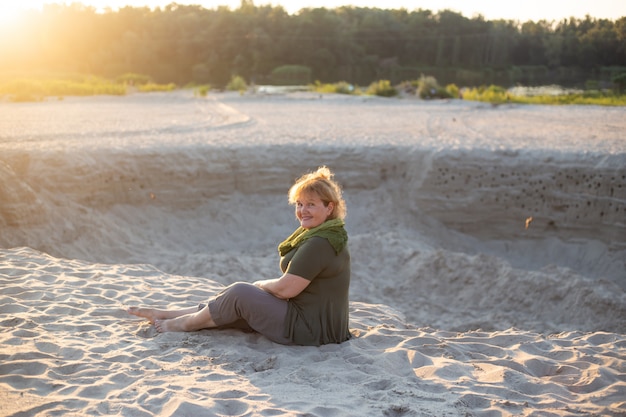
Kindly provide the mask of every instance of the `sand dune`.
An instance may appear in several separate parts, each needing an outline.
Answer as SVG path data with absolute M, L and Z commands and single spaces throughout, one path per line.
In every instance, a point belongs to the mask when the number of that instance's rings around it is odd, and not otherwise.
M 522 330 L 452 332 L 408 325 L 401 314 L 384 305 L 352 302 L 351 325 L 355 338 L 344 344 L 319 347 L 281 347 L 256 334 L 245 335 L 235 331 L 209 331 L 156 335 L 152 327 L 123 314 L 124 305 L 140 303 L 183 306 L 202 301 L 221 286 L 208 279 L 167 275 L 148 265 L 106 265 L 54 258 L 30 249 L 17 249 L 2 252 L 3 321 L 0 378 L 3 416 L 24 413 L 144 416 L 153 415 L 435 415 L 607 415 L 624 411 L 624 374 L 626 342 L 622 334 L 567 332 L 548 336 Z
M 276 96 L 218 95 L 203 99 L 184 93 L 71 99 L 55 102 L 0 105 L 0 415 L 150 415 L 465 416 L 537 416 L 624 415 L 626 411 L 626 140 L 626 110 L 619 108 L 518 106 L 492 107 L 474 103 L 323 96 L 297 93 Z M 152 326 L 123 312 L 126 305 L 188 306 L 199 303 L 230 282 L 277 276 L 276 244 L 297 225 L 284 195 L 295 177 L 324 163 L 332 167 L 346 192 L 353 269 L 351 315 L 352 341 L 318 348 L 279 346 L 258 335 L 226 331 L 205 331 L 189 334 L 156 334 Z

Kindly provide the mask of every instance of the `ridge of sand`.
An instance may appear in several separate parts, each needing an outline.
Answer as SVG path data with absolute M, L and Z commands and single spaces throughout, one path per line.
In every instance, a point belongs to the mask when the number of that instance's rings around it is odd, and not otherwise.
M 64 414 L 145 416 L 216 415 L 252 415 L 267 416 L 300 414 L 324 416 L 399 415 L 554 415 L 565 416 L 617 414 L 624 411 L 624 356 L 617 353 L 626 349 L 626 343 L 622 334 L 604 332 L 586 333 L 575 331 L 546 336 L 523 330 L 452 332 L 408 325 L 400 313 L 384 305 L 351 302 L 351 328 L 355 338 L 343 344 L 319 347 L 286 347 L 275 344 L 256 334 L 245 334 L 235 331 L 209 331 L 156 335 L 151 325 L 123 314 L 124 305 L 140 303 L 180 306 L 202 301 L 222 286 L 208 279 L 167 275 L 148 265 L 107 265 L 60 259 L 25 248 L 1 251 L 0 283 L 3 287 L 0 365 L 0 415 Z

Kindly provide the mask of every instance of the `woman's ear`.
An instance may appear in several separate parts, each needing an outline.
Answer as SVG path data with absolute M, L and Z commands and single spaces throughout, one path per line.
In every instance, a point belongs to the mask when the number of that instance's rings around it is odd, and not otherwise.
M 331 215 L 334 209 L 334 203 L 330 201 L 326 207 L 328 211 L 327 212 L 328 217 L 330 215 Z

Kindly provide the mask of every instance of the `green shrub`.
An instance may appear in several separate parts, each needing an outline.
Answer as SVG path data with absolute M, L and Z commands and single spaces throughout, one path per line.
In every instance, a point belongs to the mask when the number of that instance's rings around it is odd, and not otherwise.
M 380 81 L 374 82 L 370 85 L 366 91 L 366 94 L 371 95 L 375 95 L 385 97 L 390 97 L 397 96 L 398 92 L 395 87 L 392 86 L 389 80 L 378 80 Z
M 344 81 L 340 81 L 340 82 L 334 84 L 335 92 L 339 94 L 352 94 L 356 91 L 353 85 Z
M 406 94 L 415 95 L 416 95 L 417 88 L 418 84 L 417 80 L 411 80 L 409 81 L 403 81 L 399 84 L 396 87 L 397 90 Z
M 440 88 L 437 81 L 434 76 L 429 76 L 421 75 L 417 83 L 417 94 L 420 98 L 424 99 L 429 98 L 434 98 L 436 95 L 436 93 Z
M 194 95 L 198 95 L 202 97 L 206 97 L 208 94 L 211 88 L 212 87 L 208 84 L 206 84 L 204 85 L 198 86 L 194 92 Z
M 244 78 L 240 76 L 232 76 L 230 81 L 229 82 L 226 87 L 227 90 L 232 91 L 237 91 L 242 92 L 246 90 L 247 86 L 246 82 Z
M 323 84 L 319 81 L 317 81 L 309 88 L 313 91 L 320 93 L 327 93 L 350 94 L 355 94 L 357 91 L 353 85 L 344 81 L 332 84 Z
M 459 96 L 460 91 L 457 85 L 455 84 L 449 84 L 445 87 L 445 91 L 452 97 L 450 98 L 458 98 Z
M 417 90 L 416 92 L 419 97 L 423 99 L 430 99 L 437 98 L 442 99 L 456 97 L 458 96 L 458 87 L 452 84 L 456 90 L 456 94 L 452 93 L 446 88 L 442 88 L 438 83 L 434 76 L 427 76 L 421 75 L 417 82 Z
M 506 102 L 511 100 L 511 97 L 504 88 L 495 85 L 491 85 L 488 87 L 482 86 L 477 88 L 473 88 L 468 90 L 463 94 L 463 98 L 469 100 L 478 101 L 489 102 L 493 104 L 498 104 Z
M 175 90 L 177 88 L 176 84 L 172 83 L 166 84 L 162 84 L 149 83 L 142 85 L 138 86 L 138 91 L 143 92 L 167 92 Z

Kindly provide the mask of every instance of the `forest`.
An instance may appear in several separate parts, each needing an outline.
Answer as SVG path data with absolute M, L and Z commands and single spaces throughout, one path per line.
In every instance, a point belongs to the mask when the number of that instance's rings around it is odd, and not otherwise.
M 237 9 L 222 7 L 207 9 L 200 6 L 171 4 L 162 8 L 130 7 L 99 12 L 95 8 L 77 3 L 69 5 L 47 5 L 40 11 L 29 11 L 13 23 L 0 28 L 0 78 L 56 73 L 88 74 L 110 78 L 127 73 L 145 74 L 158 83 L 226 85 L 234 75 L 256 84 L 335 82 L 343 81 L 362 86 L 383 79 L 396 83 L 426 75 L 435 77 L 441 84 L 454 83 L 460 86 L 497 85 L 505 86 L 554 84 L 575 87 L 610 85 L 612 78 L 626 72 L 626 17 L 617 17 L 613 20 L 587 17 L 583 19 L 571 18 L 556 22 L 540 21 L 485 20 L 482 16 L 467 17 L 450 10 L 441 11 L 344 7 L 334 9 L 308 8 L 291 15 L 279 6 L 255 6 L 252 0 L 243 0 Z M 306 68 L 305 77 L 285 78 L 278 68 Z

